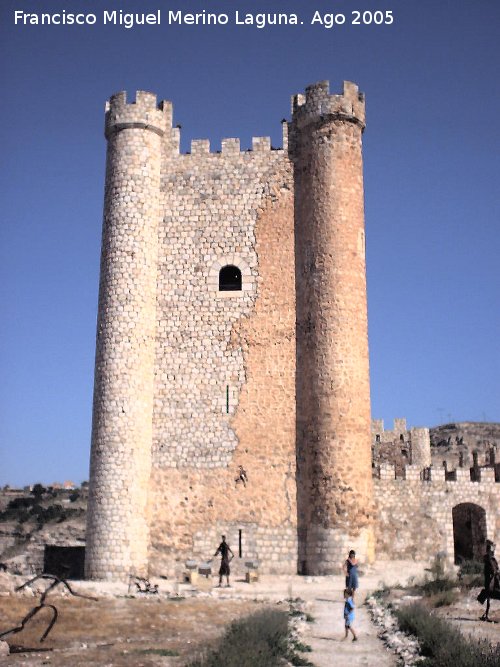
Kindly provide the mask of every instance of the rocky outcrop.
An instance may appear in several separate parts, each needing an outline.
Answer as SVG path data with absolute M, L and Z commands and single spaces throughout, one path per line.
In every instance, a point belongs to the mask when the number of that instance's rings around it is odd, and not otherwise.
M 15 493 L 11 490 L 2 490 L 0 496 L 0 561 L 9 573 L 27 575 L 43 572 L 45 546 L 73 547 L 85 545 L 86 497 L 82 495 L 72 502 L 69 497 L 75 492 L 46 493 L 35 501 L 29 491 L 20 490 Z
M 458 467 L 471 467 L 474 463 L 474 454 L 477 454 L 477 462 L 478 466 L 490 465 L 500 458 L 500 424 L 484 422 L 459 422 L 445 424 L 430 429 L 431 452 L 434 465 L 442 465 L 445 461 L 449 470 Z

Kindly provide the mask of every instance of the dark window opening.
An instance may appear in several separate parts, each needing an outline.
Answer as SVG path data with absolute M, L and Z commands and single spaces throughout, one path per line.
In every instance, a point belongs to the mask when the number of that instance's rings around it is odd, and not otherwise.
M 486 511 L 481 507 L 472 503 L 463 503 L 454 507 L 452 511 L 454 540 L 455 564 L 459 564 L 464 560 L 481 560 L 484 554 L 486 538 Z
M 238 547 L 239 553 L 239 558 L 242 558 L 243 554 L 242 549 L 242 529 L 239 529 Z
M 381 439 L 380 436 L 380 434 L 376 434 L 376 442 L 379 443 Z
M 219 276 L 219 291 L 242 291 L 242 277 L 240 269 L 233 265 L 228 265 L 220 269 Z
M 84 570 L 85 550 L 85 546 L 58 546 L 46 545 L 44 552 L 44 563 L 43 574 L 51 574 L 61 578 L 73 580 L 80 580 L 84 578 Z

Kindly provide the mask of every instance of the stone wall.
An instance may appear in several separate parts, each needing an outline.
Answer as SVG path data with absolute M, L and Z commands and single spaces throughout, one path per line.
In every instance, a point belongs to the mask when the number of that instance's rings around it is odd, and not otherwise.
M 291 169 L 284 151 L 271 151 L 269 143 L 256 142 L 257 150 L 240 153 L 238 141 L 224 140 L 222 153 L 209 153 L 207 144 L 197 141 L 189 155 L 178 155 L 165 160 L 163 178 L 164 214 L 160 232 L 158 271 L 153 460 L 156 467 L 226 468 L 232 459 L 238 440 L 231 424 L 247 377 L 244 346 L 262 345 L 257 333 L 242 340 L 238 334 L 246 320 L 254 313 L 259 290 L 263 287 L 268 294 L 267 313 L 270 318 L 266 344 L 272 346 L 281 339 L 282 334 L 273 313 L 286 320 L 288 316 L 281 306 L 294 307 L 293 284 L 285 276 L 293 276 L 293 254 L 280 247 L 283 238 L 271 238 L 270 230 L 262 230 L 268 237 L 257 252 L 256 224 L 270 202 L 291 191 Z M 234 292 L 218 291 L 219 268 L 225 265 L 237 265 L 243 273 L 243 290 Z M 278 272 L 276 285 L 261 274 L 260 265 L 265 253 Z M 281 228 L 275 233 L 283 235 L 283 226 L 288 224 L 287 234 L 289 243 L 293 220 L 289 197 L 287 217 L 281 212 Z M 265 227 L 276 223 L 268 212 Z
M 207 143 L 196 142 L 190 155 L 165 162 L 165 216 L 160 235 L 157 350 L 152 475 L 150 489 L 151 536 L 150 569 L 155 572 L 171 572 L 182 568 L 185 558 L 207 558 L 215 549 L 223 532 L 231 539 L 242 529 L 247 546 L 243 558 L 260 556 L 269 572 L 297 572 L 295 458 L 295 302 L 293 262 L 293 204 L 291 164 L 283 151 L 270 150 L 269 141 L 254 141 L 254 151 L 241 153 L 236 140 L 224 140 L 222 154 L 209 153 Z M 235 293 L 218 291 L 218 268 L 228 263 L 242 268 L 244 290 Z M 235 482 L 241 464 L 248 475 L 247 485 Z
M 429 429 L 425 427 L 413 427 L 408 430 L 405 418 L 395 418 L 393 429 L 385 429 L 383 420 L 377 419 L 371 421 L 372 453 L 372 461 L 375 466 L 385 463 L 395 464 L 398 475 L 402 475 L 403 468 L 407 465 L 414 465 L 425 467 L 431 465 L 431 451 Z
M 454 553 L 453 508 L 465 503 L 479 506 L 485 511 L 486 537 L 494 541 L 500 538 L 500 517 L 498 510 L 500 503 L 500 483 L 495 481 L 494 468 L 482 468 L 479 481 L 472 481 L 470 469 L 456 469 L 455 478 L 446 480 L 443 467 L 424 470 L 418 466 L 407 466 L 404 471 L 404 478 L 396 478 L 394 465 L 382 464 L 374 481 L 375 500 L 377 507 L 376 548 L 377 558 L 430 560 L 440 551 L 445 551 L 453 563 Z

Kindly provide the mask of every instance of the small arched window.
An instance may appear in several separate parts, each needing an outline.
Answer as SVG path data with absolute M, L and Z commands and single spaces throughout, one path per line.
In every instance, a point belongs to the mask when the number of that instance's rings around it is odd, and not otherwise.
M 219 291 L 242 291 L 242 277 L 241 270 L 237 266 L 231 265 L 226 265 L 219 270 Z

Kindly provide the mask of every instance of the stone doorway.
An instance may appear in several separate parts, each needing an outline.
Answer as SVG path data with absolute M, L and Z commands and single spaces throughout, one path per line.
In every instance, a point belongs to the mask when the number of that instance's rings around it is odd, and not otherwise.
M 55 575 L 60 578 L 76 580 L 84 579 L 84 570 L 85 550 L 85 546 L 65 546 L 45 545 L 44 558 L 44 566 L 43 573 Z
M 453 521 L 454 549 L 454 554 L 455 564 L 459 564 L 465 560 L 482 560 L 485 550 L 485 543 L 487 535 L 486 524 L 486 511 L 481 507 L 473 503 L 463 503 L 454 507 L 452 511 Z

